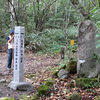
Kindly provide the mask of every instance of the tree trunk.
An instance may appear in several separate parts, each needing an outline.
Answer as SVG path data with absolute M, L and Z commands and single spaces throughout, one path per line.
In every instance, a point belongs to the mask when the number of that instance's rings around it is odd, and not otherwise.
M 11 28 L 13 29 L 15 25 L 18 25 L 18 21 L 16 11 L 18 8 L 18 4 L 19 0 L 8 0 L 8 1 L 10 8 L 10 14 L 11 14 L 10 18 L 11 24 Z
M 12 5 L 10 3 L 10 10 L 11 14 L 10 18 L 11 24 L 11 28 L 13 29 L 15 25 L 14 24 L 14 18 L 15 16 Z M 14 0 L 12 0 L 12 4 L 14 5 Z
M 99 1 L 99 9 L 100 7 L 100 0 Z
M 70 11 L 71 7 L 69 1 L 68 2 L 66 5 L 65 10 L 65 18 L 64 23 L 64 27 L 66 30 L 69 24 L 70 13 L 69 9 Z

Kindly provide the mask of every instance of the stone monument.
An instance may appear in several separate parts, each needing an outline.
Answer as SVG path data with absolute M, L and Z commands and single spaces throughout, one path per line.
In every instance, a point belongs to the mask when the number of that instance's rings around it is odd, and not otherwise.
M 16 26 L 14 32 L 14 73 L 13 80 L 8 86 L 14 90 L 18 90 L 16 89 L 21 90 L 28 90 L 32 89 L 32 85 L 30 83 L 26 82 L 24 82 L 24 38 L 25 28 L 20 26 Z
M 95 24 L 90 21 L 91 20 L 87 20 L 82 22 L 81 22 L 79 26 L 78 35 L 78 46 L 77 57 L 78 61 L 77 66 L 77 71 L 78 77 L 89 77 L 87 78 L 95 77 L 97 73 L 96 72 L 96 62 L 94 58 L 94 56 L 96 49 L 95 41 L 96 33 L 96 28 Z

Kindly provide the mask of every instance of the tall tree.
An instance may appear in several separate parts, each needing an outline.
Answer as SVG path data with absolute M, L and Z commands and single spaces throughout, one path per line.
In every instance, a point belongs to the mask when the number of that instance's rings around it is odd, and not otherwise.
M 16 11 L 18 6 L 18 0 L 8 0 L 9 8 L 10 8 L 10 12 L 11 16 L 10 15 L 11 24 L 11 28 L 14 28 L 15 25 L 19 25 L 19 24 Z
M 40 31 L 41 32 L 42 31 L 47 20 L 49 19 L 50 15 L 50 7 L 58 0 L 54 0 L 50 2 L 46 2 L 46 0 L 44 1 L 38 0 L 34 0 L 33 3 L 34 11 L 34 15 L 35 29 L 36 31 Z M 43 7 L 41 7 L 41 6 L 42 3 L 42 6 L 45 6 Z

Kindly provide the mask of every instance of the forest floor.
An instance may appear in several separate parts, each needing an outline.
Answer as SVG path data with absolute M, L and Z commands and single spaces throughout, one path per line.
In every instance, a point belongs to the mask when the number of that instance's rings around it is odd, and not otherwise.
M 7 69 L 7 53 L 0 53 L 0 78 L 1 82 L 2 80 L 5 82 L 1 83 L 0 84 L 0 97 L 14 97 L 19 98 L 20 95 L 25 94 L 30 94 L 30 92 L 34 92 L 36 87 L 37 87 L 38 84 L 39 86 L 41 79 L 42 81 L 44 77 L 45 79 L 49 77 L 49 75 L 44 76 L 46 75 L 44 75 L 45 71 L 47 71 L 50 67 L 51 65 L 52 67 L 55 66 L 57 61 L 59 61 L 59 56 L 57 55 L 46 55 L 48 54 L 42 55 L 35 55 L 32 53 L 25 53 L 24 60 L 24 74 L 25 80 L 32 83 L 34 88 L 33 91 L 27 91 L 29 92 L 21 91 L 14 91 L 8 87 L 8 85 L 13 79 L 13 68 L 12 66 L 12 71 L 9 75 L 9 73 Z M 36 77 L 32 79 L 27 78 L 27 76 L 31 75 L 29 74 L 34 74 Z M 51 73 L 47 73 L 50 74 L 51 76 Z
M 52 68 L 57 67 L 59 62 L 61 61 L 60 59 L 60 55 L 56 54 L 57 55 L 49 55 L 45 54 L 41 55 L 37 55 L 33 53 L 25 53 L 24 60 L 24 75 L 25 81 L 30 82 L 33 86 L 33 90 L 31 91 L 15 91 L 9 88 L 8 85 L 13 79 L 13 68 L 12 66 L 12 71 L 9 75 L 8 73 L 7 66 L 7 53 L 0 53 L 0 80 L 4 80 L 3 84 L 1 81 L 0 86 L 0 98 L 3 97 L 13 97 L 17 99 L 15 100 L 19 100 L 20 96 L 25 94 L 28 95 L 32 95 L 36 93 L 37 89 L 43 81 L 49 79 L 47 78 L 52 78 Z M 71 95 L 72 93 L 72 92 L 76 91 L 81 94 L 84 99 L 81 100 L 95 100 L 94 98 L 99 95 L 100 95 L 100 90 L 99 88 L 95 88 L 90 91 L 90 90 L 83 89 L 82 91 L 81 89 L 74 87 L 76 88 L 68 88 L 67 85 L 72 79 L 76 77 L 76 75 L 71 75 L 71 77 L 67 79 L 63 80 L 62 80 L 58 78 L 55 79 L 54 88 L 55 88 L 53 92 L 52 90 L 51 96 L 47 97 L 44 99 L 41 98 L 40 100 L 67 100 L 66 97 Z M 33 77 L 29 77 L 29 75 L 33 75 L 31 74 L 35 75 Z

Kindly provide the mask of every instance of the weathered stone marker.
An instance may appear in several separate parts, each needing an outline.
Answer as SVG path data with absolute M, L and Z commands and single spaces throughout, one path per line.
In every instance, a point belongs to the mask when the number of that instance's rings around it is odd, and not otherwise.
M 85 21 L 80 23 L 79 27 L 78 38 L 78 47 L 77 56 L 78 60 L 77 67 L 77 71 L 78 77 L 90 77 L 88 78 L 92 77 L 95 77 L 97 73 L 96 72 L 96 62 L 94 58 L 94 56 L 96 48 L 95 42 L 96 32 L 96 28 L 95 24 L 90 21 L 91 20 L 87 20 Z
M 14 73 L 13 80 L 9 85 L 9 87 L 15 90 L 19 89 L 20 90 L 28 90 L 32 89 L 31 83 L 30 85 L 28 82 L 24 82 L 24 35 L 25 31 L 24 27 L 18 26 L 15 27 L 14 36 Z

